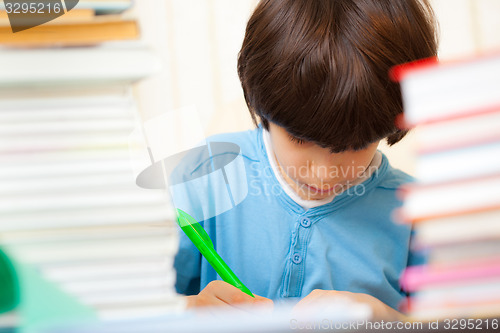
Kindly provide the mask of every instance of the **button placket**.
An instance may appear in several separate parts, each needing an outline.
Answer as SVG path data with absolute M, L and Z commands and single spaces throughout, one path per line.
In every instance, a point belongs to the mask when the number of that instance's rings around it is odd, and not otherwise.
M 305 217 L 300 220 L 301 227 L 302 226 L 304 228 L 309 228 L 311 225 L 311 220 L 309 218 Z
M 304 280 L 307 246 L 311 233 L 312 220 L 308 217 L 302 216 L 297 218 L 295 228 L 295 235 L 289 259 L 289 275 L 287 295 L 289 297 L 296 297 L 300 296 Z
M 299 253 L 295 253 L 292 257 L 292 262 L 296 264 L 300 264 L 302 261 L 302 257 Z

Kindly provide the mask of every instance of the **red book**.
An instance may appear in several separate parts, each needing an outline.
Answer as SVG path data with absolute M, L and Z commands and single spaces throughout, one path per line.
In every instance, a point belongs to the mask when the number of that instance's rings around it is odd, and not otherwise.
M 435 58 L 397 66 L 391 72 L 392 78 L 400 82 L 404 103 L 406 125 L 413 126 L 419 124 L 441 121 L 494 111 L 500 109 L 500 51 L 495 53 L 462 60 L 446 62 L 437 62 Z

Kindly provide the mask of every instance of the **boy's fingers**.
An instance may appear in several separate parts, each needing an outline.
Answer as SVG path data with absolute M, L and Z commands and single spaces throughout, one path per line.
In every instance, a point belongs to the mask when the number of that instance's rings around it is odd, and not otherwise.
M 214 307 L 235 308 L 246 312 L 250 310 L 249 305 L 256 305 L 268 312 L 273 310 L 273 301 L 261 296 L 255 295 L 255 297 L 248 295 L 237 288 L 223 281 L 212 281 L 197 295 L 187 297 L 187 308 L 198 307 Z
M 254 304 L 258 306 L 258 312 L 264 311 L 262 312 L 266 313 L 272 313 L 274 310 L 274 302 L 270 299 L 260 296 L 256 295 L 255 295 Z
M 223 281 L 213 281 L 207 286 L 212 294 L 220 300 L 228 304 L 250 303 L 254 302 L 254 298 L 248 295 L 237 288 Z
M 274 307 L 273 301 L 267 298 L 257 295 L 252 296 L 248 295 L 237 288 L 225 282 L 221 281 L 215 281 L 211 283 L 211 288 L 213 288 L 214 295 L 220 300 L 234 307 L 245 311 L 249 311 L 249 305 L 257 305 L 262 308 L 267 312 L 272 311 Z
M 294 308 L 299 308 L 305 306 L 306 306 L 321 297 L 320 295 L 309 294 L 297 303 Z
M 266 303 L 273 304 L 273 301 L 272 300 L 265 297 L 264 297 L 257 295 L 254 294 L 254 301 L 257 302 L 262 303 Z
M 195 296 L 187 296 L 187 302 L 186 307 L 187 309 L 196 308 L 214 307 L 231 308 L 231 305 L 227 304 L 227 303 L 222 301 L 213 295 L 197 295 Z
M 292 310 L 293 313 L 299 313 L 307 310 L 311 305 L 311 304 L 315 304 L 317 302 L 326 298 L 331 298 L 335 297 L 336 293 L 335 291 L 314 290 L 314 291 L 309 294 L 296 304 Z

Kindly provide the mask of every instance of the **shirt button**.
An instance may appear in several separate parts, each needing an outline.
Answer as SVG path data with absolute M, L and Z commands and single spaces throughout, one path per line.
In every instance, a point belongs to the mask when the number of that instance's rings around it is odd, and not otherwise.
M 297 253 L 293 255 L 292 259 L 293 263 L 298 264 L 300 264 L 302 261 L 302 256 L 299 254 Z
M 310 227 L 311 223 L 310 219 L 308 218 L 302 218 L 300 222 L 301 226 L 305 228 L 306 228 Z

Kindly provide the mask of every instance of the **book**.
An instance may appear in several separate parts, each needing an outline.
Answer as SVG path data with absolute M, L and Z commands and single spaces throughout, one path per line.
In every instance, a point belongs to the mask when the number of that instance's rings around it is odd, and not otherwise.
M 424 251 L 429 250 L 427 256 L 427 263 L 430 265 L 441 265 L 454 264 L 452 265 L 478 263 L 486 261 L 490 262 L 500 258 L 500 244 L 497 237 L 492 236 L 491 238 L 476 240 L 469 240 L 460 242 L 443 244 L 430 246 L 425 248 L 420 248 Z
M 425 248 L 465 243 L 476 241 L 480 241 L 495 240 L 500 238 L 500 209 L 492 209 L 472 213 L 422 220 L 415 227 L 419 231 L 415 234 L 414 245 L 417 248 Z
M 500 108 L 491 112 L 489 112 L 452 119 L 442 122 L 434 122 L 418 125 L 418 135 L 416 135 L 416 145 L 417 153 L 420 155 L 477 146 L 484 144 L 499 142 L 500 138 L 500 133 L 497 128 L 500 121 Z
M 108 260 L 101 260 L 97 262 L 74 262 L 74 261 L 62 263 L 39 265 L 43 275 L 54 281 L 74 281 L 116 277 L 121 276 L 137 277 L 143 274 L 151 275 L 156 274 L 163 273 L 171 267 L 173 263 L 170 259 L 159 254 L 155 257 L 142 257 L 136 258 Z
M 63 15 L 58 17 L 54 20 L 47 22 L 43 24 L 51 24 L 63 22 L 87 22 L 92 20 L 95 16 L 95 10 L 90 8 L 82 9 L 73 9 L 67 12 Z M 5 26 L 10 24 L 8 14 L 5 9 L 0 9 L 0 25 Z M 29 25 L 33 23 L 32 17 L 28 16 L 24 17 L 20 16 L 20 17 L 15 18 L 19 25 Z M 37 16 L 49 16 L 49 12 L 42 12 L 37 14 Z M 4 8 L 3 3 L 0 6 L 0 8 Z
M 455 149 L 449 149 L 445 151 L 433 153 L 420 154 L 416 164 L 416 171 L 415 175 L 421 183 L 431 183 L 448 182 L 470 178 L 485 177 L 497 174 L 500 170 L 500 139 L 499 141 L 461 148 Z M 455 166 L 452 168 L 447 168 L 451 165 Z
M 410 312 L 421 320 L 426 320 L 466 318 L 495 318 L 498 312 L 500 303 L 499 291 L 500 283 L 500 279 L 493 278 L 474 282 L 469 281 L 465 283 L 452 283 L 434 288 L 430 287 L 414 292 L 410 301 L 406 306 Z
M 164 221 L 173 216 L 173 210 L 163 206 L 158 206 L 158 203 L 165 203 L 165 199 L 157 202 L 149 203 L 138 206 L 127 207 L 123 207 L 119 210 L 114 207 L 96 207 L 89 209 L 85 207 L 80 209 L 74 208 L 70 210 L 19 212 L 15 214 L 10 214 L 8 220 L 3 217 L 2 231 L 27 230 L 35 228 L 40 229 L 44 229 L 68 227 L 69 221 L 71 222 L 70 227 L 113 225 L 122 225 L 142 223 L 147 223 L 160 221 Z
M 411 306 L 415 309 L 416 308 L 427 309 L 431 308 L 455 306 L 465 306 L 480 302 L 496 302 L 500 301 L 500 280 L 496 279 L 493 279 L 489 281 L 481 281 L 480 283 L 461 285 L 452 285 L 439 288 L 430 288 L 418 291 L 414 295 Z
M 95 45 L 104 42 L 110 41 L 131 40 L 138 39 L 139 35 L 139 29 L 136 21 L 132 20 L 112 18 L 100 18 L 98 17 L 88 22 L 73 22 L 64 21 L 57 24 L 44 24 L 36 26 L 32 28 L 12 33 L 11 27 L 7 25 L 0 26 L 0 44 L 8 46 L 24 46 L 35 47 L 56 45 L 73 46 Z
M 133 0 L 83 0 L 75 1 L 65 1 L 65 15 L 69 15 L 73 11 L 89 10 L 93 11 L 97 15 L 101 15 L 120 14 L 127 10 L 132 8 L 133 4 Z M 5 10 L 5 4 L 3 0 L 0 3 L 0 10 Z
M 401 188 L 400 193 L 404 206 L 394 214 L 400 221 L 413 223 L 414 234 L 412 248 L 427 259 L 424 265 L 408 267 L 404 272 L 400 281 L 403 288 L 411 293 L 407 308 L 409 315 L 416 320 L 495 318 L 500 314 L 500 190 L 500 125 L 500 79 L 500 54 L 495 53 L 452 62 L 438 62 L 434 60 L 399 66 L 392 73 L 394 77 L 400 80 L 405 107 L 404 124 L 417 127 L 417 182 Z
M 476 281 L 500 280 L 500 260 L 490 260 L 492 261 L 475 262 L 464 265 L 448 264 L 450 265 L 429 265 L 413 266 L 406 269 L 401 279 L 401 284 L 404 289 L 411 292 L 441 285 L 447 285 L 455 283 L 462 283 L 472 281 Z
M 145 44 L 138 40 L 112 41 L 116 36 L 125 34 L 127 39 L 138 37 L 137 24 L 133 18 L 115 17 L 106 13 L 123 10 L 131 1 L 87 1 L 83 0 L 72 11 L 82 11 L 81 4 L 96 14 L 91 17 L 50 22 L 15 34 L 37 39 L 19 47 L 13 47 L 0 32 L 0 60 L 4 66 L 0 76 L 0 244 L 12 264 L 20 292 L 19 305 L 14 309 L 20 330 L 36 331 L 70 323 L 77 326 L 92 322 L 150 317 L 177 311 L 183 308 L 184 302 L 175 294 L 173 262 L 178 240 L 174 222 L 175 214 L 165 190 L 145 190 L 137 186 L 133 168 L 140 144 L 131 134 L 134 129 L 141 126 L 134 86 L 136 82 L 159 71 L 162 62 Z M 37 43 L 48 37 L 50 31 L 56 32 L 49 45 Z M 7 299 L 0 294 L 0 302 Z
M 500 175 L 473 179 L 467 179 L 458 181 L 439 184 L 421 184 L 409 185 L 401 189 L 401 195 L 404 200 L 404 205 L 397 213 L 398 219 L 404 221 L 417 221 L 434 218 L 478 212 L 487 209 L 494 209 L 500 207 Z
M 16 230 L 8 232 L 6 231 L 2 232 L 1 240 L 4 245 L 15 246 L 30 244 L 41 244 L 41 245 L 71 241 L 76 243 L 81 241 L 90 240 L 95 241 L 105 239 L 114 239 L 118 240 L 126 238 L 143 237 L 151 237 L 153 241 L 155 237 L 169 237 L 176 232 L 174 227 L 166 225 L 160 220 L 156 223 L 149 222 L 145 224 L 140 223 L 115 226 L 117 225 L 85 226 L 81 227 L 68 225 L 63 228 Z
M 12 49 L 2 49 L 0 53 L 0 62 L 5 65 L 0 73 L 0 86 L 11 91 L 15 89 L 30 86 L 30 90 L 37 87 L 44 87 L 47 91 L 52 86 L 70 85 L 83 87 L 90 86 L 112 86 L 118 83 L 126 84 L 134 82 L 143 77 L 151 75 L 161 69 L 162 65 L 157 56 L 143 43 L 139 41 L 132 43 L 105 43 L 95 47 L 78 47 L 58 49 L 44 48 L 26 50 Z M 27 103 L 35 104 L 35 100 Z M 41 106 L 45 109 L 49 106 Z
M 164 236 L 160 234 L 160 236 L 154 237 L 133 237 L 118 239 L 113 238 L 97 240 L 90 240 L 75 242 L 50 242 L 41 244 L 9 245 L 5 247 L 8 254 L 25 263 L 45 263 L 64 262 L 72 260 L 78 261 L 89 260 L 89 261 L 101 259 L 132 258 L 143 257 L 148 254 L 156 254 L 170 255 L 174 254 L 177 246 L 176 242 L 166 242 Z
M 462 319 L 468 319 L 477 321 L 481 319 L 486 323 L 489 323 L 491 328 L 492 318 L 495 318 L 500 311 L 500 301 L 486 302 L 480 301 L 480 302 L 463 305 L 448 305 L 444 306 L 438 303 L 438 305 L 433 307 L 426 306 L 422 308 L 417 305 L 411 306 L 410 309 L 414 317 L 424 321 L 444 320 L 449 319 L 455 320 Z
M 97 15 L 119 14 L 133 7 L 133 0 L 81 0 L 76 4 L 75 9 L 91 9 L 95 11 Z
M 411 126 L 454 118 L 453 119 L 490 112 L 500 108 L 500 97 L 497 92 L 500 88 L 500 57 L 498 53 L 486 55 L 460 60 L 445 62 L 436 62 L 435 58 L 425 62 L 420 61 L 413 66 L 403 65 L 393 70 L 393 76 L 400 81 L 404 103 L 404 118 L 406 123 Z

